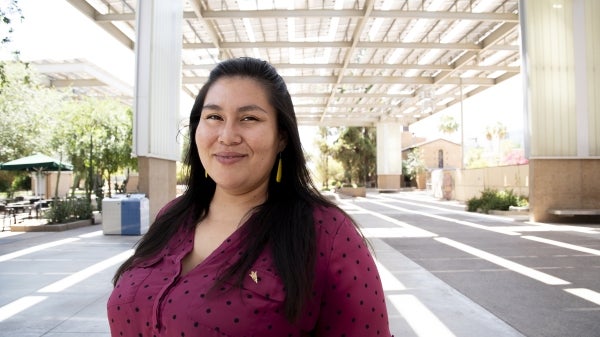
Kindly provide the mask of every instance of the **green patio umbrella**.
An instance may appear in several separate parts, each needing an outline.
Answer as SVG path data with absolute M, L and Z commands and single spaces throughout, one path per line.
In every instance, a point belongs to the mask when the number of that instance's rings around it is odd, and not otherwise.
M 55 171 L 59 170 L 70 171 L 74 168 L 72 165 L 65 163 L 48 156 L 41 154 L 35 154 L 33 155 L 17 159 L 0 164 L 0 170 L 29 171 Z
M 69 171 L 73 170 L 73 166 L 42 154 L 35 154 L 33 155 L 17 159 L 0 164 L 0 170 L 7 170 L 36 172 L 38 179 L 37 178 L 38 187 L 37 192 L 40 192 L 39 184 L 41 180 L 41 173 L 44 171 Z

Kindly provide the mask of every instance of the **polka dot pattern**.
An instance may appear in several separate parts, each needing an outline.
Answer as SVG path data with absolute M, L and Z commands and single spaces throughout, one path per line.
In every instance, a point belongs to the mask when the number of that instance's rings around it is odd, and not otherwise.
M 385 300 L 378 273 L 369 249 L 349 219 L 337 209 L 315 208 L 314 217 L 317 233 L 317 257 L 313 293 L 299 321 L 292 325 L 285 319 L 283 307 L 285 292 L 267 247 L 255 263 L 251 271 L 256 277 L 248 276 L 241 289 L 230 290 L 228 285 L 216 292 L 208 293 L 218 274 L 240 255 L 240 230 L 236 231 L 199 265 L 184 276 L 180 276 L 181 260 L 193 249 L 193 234 L 183 231 L 177 234 L 158 256 L 123 274 L 108 301 L 108 318 L 112 336 L 170 337 L 175 336 L 257 336 L 265 337 L 337 336 L 390 336 Z

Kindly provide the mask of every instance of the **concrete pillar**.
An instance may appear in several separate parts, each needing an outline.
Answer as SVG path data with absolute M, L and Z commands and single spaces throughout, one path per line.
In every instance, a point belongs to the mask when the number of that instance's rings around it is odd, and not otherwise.
M 377 181 L 379 189 L 400 189 L 402 180 L 402 141 L 403 125 L 396 123 L 379 123 L 377 126 Z
M 138 157 L 138 165 L 140 174 L 139 189 L 149 197 L 150 207 L 150 219 L 154 219 L 157 213 L 163 205 L 176 196 L 176 162 L 171 160 L 147 157 Z
M 153 221 L 159 209 L 176 196 L 176 162 L 179 158 L 179 148 L 176 141 L 181 87 L 182 16 L 182 1 L 162 0 L 138 0 L 137 5 L 137 19 L 135 100 L 134 107 L 134 153 L 139 159 L 139 189 L 149 198 L 150 210 L 150 220 Z
M 548 214 L 548 210 L 554 208 L 600 208 L 600 114 L 600 77 L 598 72 L 600 62 L 600 2 L 593 0 L 564 0 L 558 1 L 536 0 L 520 0 L 520 14 L 522 37 L 522 71 L 524 75 L 526 123 L 528 132 L 526 147 L 530 162 L 530 210 L 534 221 L 562 221 L 566 219 Z

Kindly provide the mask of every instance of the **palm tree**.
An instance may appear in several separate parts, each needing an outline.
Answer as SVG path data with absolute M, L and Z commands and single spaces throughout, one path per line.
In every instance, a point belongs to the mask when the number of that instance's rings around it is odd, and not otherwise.
M 459 127 L 459 125 L 456 121 L 453 116 L 447 115 L 443 115 L 440 119 L 439 131 L 446 134 L 451 134 L 457 131 Z
M 500 155 L 500 141 L 506 138 L 508 133 L 507 128 L 505 125 L 498 121 L 497 120 L 496 124 L 486 127 L 485 135 L 487 140 L 490 141 L 491 150 L 497 157 L 497 161 L 499 161 Z
M 506 138 L 508 132 L 507 131 L 507 127 L 500 122 L 498 120 L 495 125 L 487 126 L 486 129 L 486 138 L 488 141 L 492 141 L 494 139 L 498 140 L 498 141 L 503 139 Z

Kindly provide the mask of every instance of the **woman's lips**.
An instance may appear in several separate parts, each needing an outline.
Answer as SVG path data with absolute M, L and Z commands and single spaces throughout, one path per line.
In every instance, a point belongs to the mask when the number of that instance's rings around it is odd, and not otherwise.
M 214 156 L 219 163 L 226 164 L 232 164 L 238 162 L 244 158 L 245 157 L 246 157 L 244 154 L 231 152 L 222 152 L 220 153 L 216 153 Z

